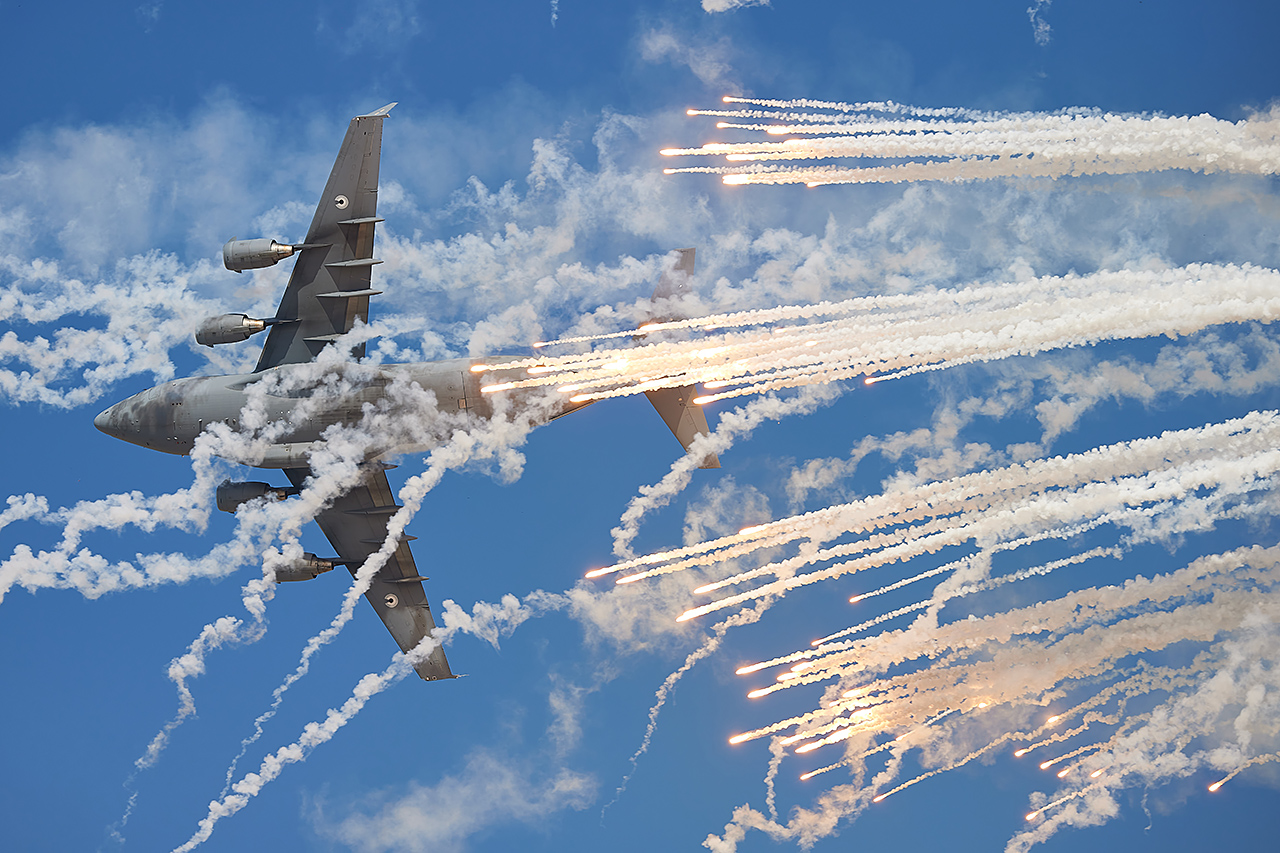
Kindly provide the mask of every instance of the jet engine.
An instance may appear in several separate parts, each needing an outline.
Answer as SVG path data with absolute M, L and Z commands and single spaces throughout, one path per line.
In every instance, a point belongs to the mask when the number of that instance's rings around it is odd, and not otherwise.
M 216 489 L 216 506 L 221 511 L 234 513 L 243 503 L 270 495 L 275 499 L 282 499 L 299 493 L 297 488 L 277 488 L 263 482 L 225 480 Z
M 277 583 L 303 581 L 314 579 L 318 575 L 332 570 L 336 566 L 336 561 L 319 558 L 313 553 L 306 552 L 301 559 L 286 567 L 275 569 L 275 579 Z
M 249 269 L 255 269 L 269 267 L 292 255 L 297 247 L 280 243 L 268 237 L 249 240 L 230 240 L 223 247 L 224 266 L 229 270 L 239 272 Z
M 212 347 L 216 345 L 240 342 L 265 329 L 273 321 L 251 318 L 244 314 L 224 314 L 207 319 L 201 325 L 195 335 L 198 344 Z

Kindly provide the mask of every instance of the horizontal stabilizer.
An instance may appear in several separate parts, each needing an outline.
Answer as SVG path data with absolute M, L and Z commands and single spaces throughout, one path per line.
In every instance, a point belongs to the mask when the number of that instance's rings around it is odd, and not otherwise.
M 357 117 L 360 118 L 369 118 L 382 116 L 386 116 L 399 102 L 392 102 L 370 113 Z
M 686 452 L 696 436 L 709 434 L 709 430 L 705 415 L 702 408 L 692 403 L 694 392 L 694 386 L 687 386 L 680 388 L 670 388 L 646 391 L 646 395 Z M 698 467 L 712 469 L 721 467 L 716 453 L 710 453 Z
M 645 392 L 648 398 L 682 446 L 687 451 L 696 436 L 709 434 L 709 430 L 705 414 L 700 407 L 692 403 L 695 393 L 694 385 L 683 387 L 662 389 Z M 664 272 L 653 295 L 656 308 L 661 301 L 663 308 L 670 310 L 671 302 L 689 293 L 695 262 L 696 251 L 693 247 L 675 250 L 677 258 L 674 264 Z M 720 468 L 717 455 L 711 452 L 700 464 L 700 468 Z M 652 316 L 650 322 L 664 322 L 675 318 L 667 316 Z

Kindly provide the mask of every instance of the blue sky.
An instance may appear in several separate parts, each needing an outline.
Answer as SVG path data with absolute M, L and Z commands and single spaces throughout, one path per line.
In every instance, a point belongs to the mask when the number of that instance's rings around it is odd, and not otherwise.
M 113 522 L 95 501 L 133 492 L 150 499 L 193 486 L 192 463 L 114 442 L 91 427 L 105 406 L 172 376 L 236 370 L 257 358 L 256 341 L 211 352 L 195 346 L 190 330 L 207 313 L 273 311 L 288 269 L 236 277 L 220 268 L 219 248 L 231 235 L 301 238 L 349 117 L 396 100 L 383 144 L 378 319 L 398 324 L 376 353 L 385 362 L 528 350 L 531 341 L 638 316 L 668 248 L 698 246 L 697 307 L 708 312 L 1113 270 L 1235 263 L 1280 268 L 1280 206 L 1274 177 L 1173 172 L 1037 182 L 733 188 L 705 175 L 663 175 L 658 149 L 718 139 L 711 120 L 683 114 L 732 94 L 1036 112 L 1072 107 L 1242 120 L 1276 101 L 1275 11 L 1256 3 L 1045 2 L 893 4 L 778 1 L 708 11 L 693 0 L 617 4 L 368 2 L 75 5 L 0 2 L 11 40 L 0 60 L 9 87 L 0 128 L 0 428 L 9 451 L 2 496 L 42 496 L 48 509 L 0 526 L 0 667 L 7 690 L 0 706 L 0 823 L 9 849 L 172 849 L 188 839 L 221 789 L 229 764 L 308 639 L 331 620 L 346 585 L 336 573 L 278 591 L 262 639 L 214 650 L 190 685 L 196 708 L 153 767 L 133 774 L 133 763 L 179 706 L 168 668 L 208 623 L 245 615 L 240 592 L 255 568 L 89 597 L 74 589 L 9 587 L 20 556 L 59 548 L 62 506 L 107 519 L 77 544 L 113 565 L 153 554 L 199 558 L 236 535 L 233 517 L 178 511 L 182 524 Z M 484 463 L 445 475 L 409 528 L 432 606 L 479 604 L 579 589 L 579 606 L 530 616 L 492 643 L 461 630 L 448 647 L 457 682 L 398 682 L 214 831 L 202 849 L 431 850 L 696 849 L 744 804 L 766 811 L 767 741 L 729 746 L 729 735 L 815 708 L 820 687 L 748 701 L 738 665 L 784 654 L 857 621 L 845 600 L 866 587 L 838 580 L 789 595 L 688 672 L 662 708 L 650 747 L 631 770 L 658 687 L 707 636 L 707 626 L 675 626 L 688 586 L 581 584 L 584 571 L 613 561 L 610 531 L 640 488 L 663 479 L 680 450 L 644 400 L 607 401 L 531 434 L 517 480 Z M 917 482 L 1007 465 L 1024 456 L 1066 454 L 1280 407 L 1273 325 L 1234 324 L 1179 338 L 1123 340 L 938 371 L 866 388 L 855 382 L 808 414 L 766 420 L 641 526 L 634 547 L 643 553 Z M 1030 795 L 1055 785 L 1009 749 L 906 790 L 814 838 L 814 850 L 846 850 L 850 844 L 997 850 L 1023 830 Z M 1277 831 L 1274 764 L 1254 767 L 1209 796 L 1210 770 L 1118 787 L 1116 814 L 1101 826 L 1061 828 L 1044 850 L 1259 847 Z M 364 675 L 387 667 L 393 644 L 363 604 L 249 749 L 237 777 L 346 700 Z M 1197 557 L 1276 540 L 1263 486 L 1246 499 L 1263 510 L 1133 547 L 1121 560 L 979 605 L 995 613 L 1081 588 L 1179 569 Z M 795 780 L 815 764 L 789 757 L 778 770 L 777 811 L 811 807 L 848 776 Z M 1277 750 L 1274 722 L 1233 723 L 1228 715 L 1196 748 L 1249 735 L 1258 755 Z M 786 486 L 809 460 L 849 474 L 796 502 Z M 799 842 L 752 829 L 737 850 L 789 849 Z M 1149 658 L 1167 666 L 1200 650 L 1190 638 Z M 1251 639 L 1262 663 L 1275 663 L 1280 646 L 1265 630 Z M 893 436 L 920 430 L 930 439 L 898 455 Z M 424 469 L 419 458 L 392 472 L 393 486 Z M 799 273 L 822 262 L 844 273 L 819 280 Z M 302 544 L 328 551 L 314 524 Z M 840 467 L 861 442 L 866 460 Z M 1105 529 L 1085 546 L 1113 544 Z M 904 576 L 890 565 L 876 583 Z

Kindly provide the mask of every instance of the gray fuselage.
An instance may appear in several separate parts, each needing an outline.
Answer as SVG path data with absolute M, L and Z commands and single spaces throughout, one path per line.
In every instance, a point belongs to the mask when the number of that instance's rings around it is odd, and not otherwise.
M 343 374 L 343 392 L 325 392 L 322 375 L 314 364 L 286 365 L 250 374 L 187 378 L 171 381 L 139 393 L 107 409 L 96 417 L 93 424 L 106 434 L 137 445 L 176 455 L 190 455 L 197 437 L 214 423 L 224 423 L 234 432 L 248 432 L 242 421 L 256 384 L 270 380 L 259 392 L 258 406 L 266 421 L 288 424 L 284 432 L 275 437 L 262 458 L 236 459 L 259 468 L 305 467 L 307 457 L 326 429 L 336 424 L 359 424 L 369 404 L 377 405 L 393 386 L 405 387 L 415 385 L 433 394 L 440 413 L 458 413 L 474 418 L 488 418 L 494 413 L 488 397 L 481 394 L 482 375 L 469 370 L 476 364 L 497 365 L 516 358 L 498 358 L 460 359 L 436 362 L 368 366 L 355 364 Z M 548 414 L 547 421 L 583 406 L 566 401 Z M 379 447 L 375 455 L 430 448 L 420 442 L 411 447 Z

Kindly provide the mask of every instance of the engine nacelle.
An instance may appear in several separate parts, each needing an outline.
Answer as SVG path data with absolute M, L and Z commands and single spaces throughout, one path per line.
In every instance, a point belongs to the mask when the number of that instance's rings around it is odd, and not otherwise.
M 306 552 L 302 558 L 287 567 L 276 569 L 275 578 L 277 583 L 304 581 L 313 579 L 321 574 L 332 570 L 336 565 L 335 561 L 318 558 L 314 553 Z
M 270 323 L 266 320 L 251 318 L 244 314 L 224 314 L 207 319 L 197 331 L 195 336 L 198 344 L 212 347 L 216 345 L 240 342 L 265 329 Z
M 292 255 L 295 250 L 294 246 L 280 243 L 268 237 L 250 240 L 230 240 L 223 247 L 224 266 L 229 270 L 239 272 L 249 269 L 255 269 L 269 267 Z
M 225 512 L 234 513 L 242 504 L 255 499 L 271 496 L 275 499 L 282 499 L 298 493 L 297 489 L 273 487 L 266 483 L 253 481 L 241 482 L 226 480 L 216 488 L 216 504 L 218 509 Z

